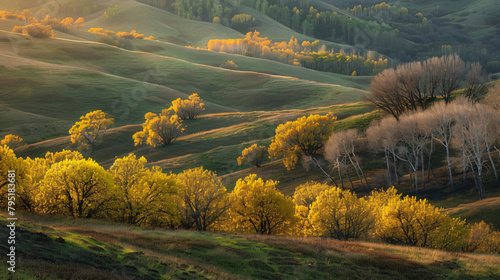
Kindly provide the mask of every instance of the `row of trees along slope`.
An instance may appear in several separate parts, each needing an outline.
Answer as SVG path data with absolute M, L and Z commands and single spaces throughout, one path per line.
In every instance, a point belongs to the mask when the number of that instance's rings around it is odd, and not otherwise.
M 384 241 L 389 243 L 463 251 L 490 252 L 500 252 L 500 234 L 484 223 L 466 224 L 464 220 L 452 218 L 425 200 L 419 200 L 414 197 L 401 197 L 394 188 L 383 191 L 373 191 L 368 197 L 358 198 L 352 191 L 339 189 L 330 185 L 312 182 L 299 186 L 292 198 L 283 194 L 277 189 L 278 182 L 271 180 L 265 181 L 253 174 L 237 181 L 233 191 L 229 192 L 213 172 L 200 168 L 188 169 L 179 174 L 165 173 L 157 166 L 147 169 L 145 157 L 138 158 L 133 154 L 115 160 L 114 164 L 107 170 L 91 159 L 86 159 L 78 152 L 64 150 L 56 153 L 48 152 L 44 158 L 19 158 L 5 145 L 0 148 L 0 194 L 2 207 L 13 206 L 17 209 L 40 213 L 64 215 L 81 218 L 98 218 L 140 225 L 147 225 L 173 229 L 178 228 L 233 232 L 244 232 L 264 234 L 285 234 L 303 236 L 323 236 L 346 240 L 355 239 Z M 15 186 L 16 200 L 7 200 L 7 194 Z M 16 169 L 15 181 L 6 175 L 9 169 Z
M 499 85 L 490 89 L 486 77 L 477 63 L 471 64 L 466 77 L 466 86 L 463 96 L 452 103 L 452 92 L 461 85 L 465 64 L 456 54 L 437 58 L 432 58 L 423 63 L 417 62 L 400 66 L 395 70 L 385 70 L 374 78 L 371 86 L 373 93 L 365 98 L 384 111 L 393 115 L 371 125 L 366 132 L 354 130 L 334 132 L 332 136 L 334 117 L 313 115 L 298 119 L 279 126 L 276 130 L 276 135 L 268 149 L 269 157 L 275 159 L 283 158 L 283 164 L 289 169 L 294 169 L 297 163 L 313 164 L 320 168 L 332 184 L 344 188 L 344 179 L 348 180 L 353 188 L 351 170 L 357 175 L 360 183 L 366 186 L 370 185 L 360 163 L 362 159 L 358 156 L 366 144 L 361 144 L 365 134 L 373 151 L 383 153 L 386 162 L 389 186 L 401 182 L 401 177 L 407 170 L 415 191 L 419 192 L 419 186 L 425 188 L 430 179 L 430 174 L 435 172 L 430 167 L 440 166 L 441 159 L 433 157 L 435 151 L 441 147 L 445 150 L 449 184 L 453 187 L 454 177 L 459 169 L 463 174 L 463 183 L 467 184 L 470 174 L 478 193 L 479 197 L 483 198 L 483 189 L 486 169 L 498 181 L 494 152 L 498 151 L 500 120 L 498 109 Z M 244 150 L 237 162 L 241 163 L 252 163 L 259 167 L 265 155 L 265 147 L 256 144 Z M 337 180 L 323 167 L 315 154 L 322 151 L 325 157 L 337 171 Z

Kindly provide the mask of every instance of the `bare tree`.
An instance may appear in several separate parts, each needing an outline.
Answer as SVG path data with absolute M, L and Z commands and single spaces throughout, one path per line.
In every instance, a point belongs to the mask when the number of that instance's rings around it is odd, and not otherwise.
M 467 162 L 471 165 L 479 198 L 482 199 L 483 195 L 483 184 L 484 176 L 483 172 L 485 165 L 485 154 L 487 154 L 496 180 L 498 180 L 495 164 L 491 156 L 491 151 L 495 142 L 499 139 L 500 117 L 498 112 L 487 106 L 480 104 L 461 104 L 454 106 L 455 116 L 457 124 L 454 129 L 454 133 L 459 143 L 458 147 L 462 150 L 464 157 L 467 157 Z
M 450 101 L 451 96 L 451 92 L 459 88 L 461 80 L 461 77 L 465 69 L 465 65 L 462 59 L 456 54 L 451 54 L 440 58 L 441 62 L 437 68 L 438 74 L 439 72 L 438 92 L 447 103 Z
M 377 123 L 373 123 L 366 131 L 367 138 L 369 139 L 369 144 L 372 149 L 376 151 L 384 152 L 391 187 L 393 184 L 393 174 L 390 167 L 391 155 L 394 162 L 394 180 L 399 181 L 397 170 L 397 165 L 396 152 L 397 144 L 395 139 L 396 135 L 397 120 L 391 117 L 387 117 Z
M 423 63 L 419 62 L 415 62 L 399 65 L 396 70 L 392 69 L 386 69 L 373 78 L 370 87 L 371 94 L 364 96 L 365 100 L 373 104 L 380 109 L 392 115 L 399 120 L 399 116 L 409 109 L 415 111 L 420 108 L 426 109 L 426 104 L 429 99 L 435 98 L 437 92 L 440 94 L 446 102 L 450 102 L 451 92 L 459 88 L 465 65 L 458 55 L 453 54 L 439 58 L 434 57 L 427 60 Z M 475 77 L 472 71 L 471 78 Z M 478 71 L 475 66 L 474 71 Z
M 424 172 L 425 164 L 423 160 L 423 154 L 426 148 L 427 143 L 430 138 L 430 129 L 423 124 L 422 119 L 423 113 L 417 113 L 415 114 L 402 116 L 396 127 L 397 131 L 396 135 L 398 139 L 397 157 L 409 164 L 414 173 L 415 187 L 416 192 L 418 193 L 418 170 L 421 165 L 422 168 L 422 182 L 424 183 L 425 174 Z
M 500 84 L 498 84 L 491 88 L 490 88 L 484 100 L 484 104 L 486 104 L 492 107 L 498 111 L 500 112 Z
M 432 57 L 423 62 L 423 85 L 425 89 L 426 94 L 431 98 L 435 98 L 439 82 L 441 60 L 437 57 Z
M 407 104 L 412 110 L 416 110 L 419 108 L 425 108 L 428 95 L 427 95 L 426 91 L 427 89 L 425 85 L 424 69 L 421 62 L 413 62 L 398 66 L 396 71 L 397 79 L 398 86 L 401 92 L 406 98 L 406 99 L 409 104 Z
M 328 141 L 325 146 L 325 156 L 328 161 L 333 164 L 339 166 L 339 163 L 342 163 L 348 176 L 348 166 L 350 162 L 355 171 L 362 185 L 364 177 L 366 185 L 368 185 L 366 178 L 359 163 L 358 157 L 356 155 L 355 151 L 357 147 L 358 143 L 359 133 L 356 129 L 351 129 L 346 131 L 339 131 L 332 135 Z
M 393 69 L 386 69 L 372 79 L 370 86 L 371 95 L 364 95 L 365 100 L 373 104 L 378 108 L 392 115 L 397 119 L 407 108 L 408 101 L 402 92 L 398 82 L 398 77 L 396 71 Z
M 489 79 L 486 73 L 483 69 L 480 63 L 475 62 L 469 66 L 469 70 L 467 74 L 466 79 L 467 85 L 465 89 L 465 94 L 467 98 L 471 101 L 476 102 L 484 98 L 488 90 L 488 85 Z
M 455 122 L 454 116 L 450 108 L 452 105 L 448 105 L 444 102 L 439 102 L 432 107 L 427 111 L 425 113 L 427 116 L 425 123 L 434 133 L 432 135 L 433 140 L 437 141 L 444 147 L 446 151 L 446 155 L 449 177 L 449 182 L 451 187 L 453 188 L 453 178 L 450 157 L 450 150 L 453 133 L 452 133 Z

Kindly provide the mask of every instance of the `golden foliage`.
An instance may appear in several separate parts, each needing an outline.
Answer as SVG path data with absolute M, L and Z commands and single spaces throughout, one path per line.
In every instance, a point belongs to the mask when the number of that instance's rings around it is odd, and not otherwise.
M 172 108 L 179 117 L 179 118 L 183 120 L 196 118 L 204 109 L 204 103 L 202 103 L 202 100 L 197 93 L 193 93 L 187 99 L 183 99 L 179 98 L 173 101 L 172 102 Z
M 54 153 L 50 152 L 45 153 L 45 159 L 49 162 L 47 163 L 52 164 L 65 160 L 79 160 L 84 158 L 82 154 L 80 152 L 63 149 L 62 151 Z
M 363 198 L 357 198 L 356 195 L 347 190 L 344 191 L 338 188 L 334 187 L 320 193 L 316 200 L 312 205 L 308 217 L 316 235 L 333 237 L 342 240 L 347 240 L 352 238 L 357 239 L 368 235 L 369 230 L 373 228 L 375 224 L 375 215 L 371 204 Z
M 117 37 L 127 39 L 144 39 L 144 34 L 140 34 L 135 31 L 137 30 L 133 30 L 130 32 L 118 32 L 116 33 Z
M 432 205 L 426 200 L 418 200 L 414 197 L 406 197 L 397 201 L 393 201 L 383 207 L 380 217 L 381 221 L 379 226 L 376 231 L 376 235 L 381 239 L 389 243 L 401 244 L 424 247 L 443 248 L 452 246 L 455 241 L 465 233 L 464 228 L 464 222 L 457 219 L 453 219 L 441 212 L 442 210 Z
M 255 167 L 260 167 L 260 166 L 264 160 L 266 155 L 266 150 L 267 150 L 265 146 L 260 146 L 257 144 L 253 144 L 253 145 L 243 150 L 241 156 L 237 158 L 237 161 L 239 166 L 247 164 L 251 164 L 257 166 Z
M 10 134 L 8 134 L 0 141 L 0 145 L 6 145 L 12 149 L 13 150 L 23 145 L 23 139 L 20 137 L 16 135 Z
M 53 18 L 49 15 L 46 15 L 45 17 L 40 23 L 47 26 L 51 26 L 52 28 L 63 32 L 67 32 L 73 29 L 78 29 L 78 28 L 83 26 L 84 18 L 80 17 L 75 21 L 72 17 L 68 17 L 62 20 L 56 19 L 58 18 Z
M 200 231 L 204 231 L 211 228 L 218 223 L 224 214 L 228 209 L 230 205 L 229 197 L 225 187 L 222 184 L 220 180 L 215 173 L 208 170 L 203 169 L 203 166 L 198 168 L 188 169 L 177 175 L 179 186 L 179 195 L 180 199 L 178 207 L 182 220 L 183 225 L 187 228 L 195 228 Z
M 301 205 L 310 208 L 311 206 L 316 200 L 320 193 L 333 187 L 325 183 L 321 183 L 312 181 L 310 181 L 296 187 L 293 197 L 294 202 L 298 205 Z
M 22 208 L 29 209 L 31 203 L 29 195 L 31 194 L 29 188 L 24 188 L 26 180 L 27 167 L 22 158 L 17 158 L 17 157 L 12 149 L 6 145 L 0 145 L 0 206 L 7 211 L 7 206 L 8 202 L 7 198 L 9 190 L 15 190 L 15 199 L 14 203 L 19 207 L 13 207 L 17 209 Z M 15 171 L 15 179 L 9 178 L 9 171 Z M 11 184 L 15 184 L 15 189 L 13 189 Z M 26 201 L 27 204 L 23 203 Z
M 16 195 L 18 195 L 23 204 L 25 209 L 33 212 L 36 208 L 36 202 L 35 197 L 40 191 L 40 185 L 46 174 L 53 164 L 59 162 L 66 160 L 79 160 L 83 159 L 83 155 L 76 151 L 63 150 L 55 153 L 47 152 L 44 158 L 36 158 L 32 159 L 28 157 L 23 161 L 26 166 L 25 178 L 20 183 Z
M 60 214 L 69 215 L 75 217 L 85 217 L 89 218 L 97 215 L 103 211 L 109 201 L 112 190 L 112 178 L 100 165 L 93 160 L 79 159 L 81 160 L 66 160 L 53 164 L 51 168 L 47 171 L 41 183 L 39 192 L 36 197 L 37 210 L 42 213 Z
M 14 14 L 10 12 L 0 11 L 0 19 L 15 19 L 27 22 L 31 24 L 24 26 L 14 26 L 11 32 L 19 33 L 33 37 L 40 38 L 50 38 L 55 37 L 55 34 L 51 28 L 59 30 L 63 32 L 67 32 L 72 29 L 77 29 L 82 26 L 83 26 L 84 18 L 80 17 L 76 21 L 72 18 L 68 17 L 62 20 L 56 18 L 52 18 L 50 15 L 46 14 L 44 10 L 40 10 L 37 14 L 46 16 L 43 19 L 39 21 L 33 14 L 30 10 L 26 9 L 22 11 L 21 15 Z
M 232 206 L 229 212 L 230 220 L 227 222 L 231 230 L 242 232 L 255 232 L 261 234 L 286 233 L 291 229 L 294 221 L 295 204 L 291 198 L 284 195 L 276 188 L 278 182 L 270 180 L 265 182 L 255 174 L 252 174 L 243 179 L 239 179 L 231 196 Z
M 220 65 L 219 67 L 225 68 L 228 69 L 234 70 L 238 69 L 239 66 L 231 60 L 227 60 L 225 63 Z
M 313 228 L 308 218 L 310 210 L 311 205 L 315 202 L 320 193 L 332 187 L 327 184 L 310 181 L 296 187 L 293 197 L 293 199 L 296 205 L 296 210 L 295 214 L 297 221 L 294 233 L 298 235 L 309 236 L 313 235 Z
M 311 156 L 323 147 L 333 131 L 333 125 L 336 118 L 332 113 L 330 113 L 324 116 L 316 115 L 304 116 L 294 121 L 290 121 L 284 124 L 279 125 L 276 130 L 276 135 L 271 144 L 268 151 L 271 159 L 284 158 L 283 162 L 288 170 L 294 169 L 297 162 L 303 156 Z
M 467 252 L 490 253 L 500 253 L 500 233 L 491 226 L 483 221 L 479 223 L 475 223 L 469 226 L 469 231 L 467 236 L 465 242 L 463 249 Z
M 145 117 L 146 121 L 143 125 L 143 131 L 137 132 L 133 136 L 135 146 L 146 144 L 155 147 L 167 145 L 177 139 L 184 129 L 182 126 L 182 121 L 177 114 L 173 114 L 173 110 L 170 108 L 168 109 L 164 109 L 160 114 L 146 113 Z
M 21 21 L 25 21 L 27 19 L 22 15 L 14 14 L 14 13 L 6 11 L 0 11 L 0 19 L 5 19 L 3 20 L 12 19 Z
M 82 150 L 86 150 L 96 143 L 101 140 L 106 130 L 114 123 L 114 119 L 108 116 L 109 115 L 100 110 L 96 110 L 88 113 L 84 116 L 80 117 L 80 121 L 76 122 L 74 126 L 68 131 L 71 136 L 71 142 L 78 145 Z
M 28 35 L 32 37 L 39 38 L 50 38 L 55 37 L 55 33 L 52 30 L 51 26 L 49 25 L 44 25 L 40 23 L 34 23 L 24 26 L 15 26 L 11 32 L 20 33 L 24 35 Z
M 245 38 L 237 39 L 214 39 L 209 41 L 207 45 L 207 49 L 212 51 L 230 53 L 258 57 L 295 65 L 326 71 L 338 72 L 346 74 L 350 74 L 355 70 L 362 74 L 367 73 L 377 73 L 388 66 L 388 60 L 380 58 L 378 60 L 374 60 L 358 55 L 347 55 L 342 52 L 325 51 L 325 48 L 321 47 L 318 40 L 312 42 L 306 41 L 299 43 L 297 38 L 291 37 L 290 41 L 273 42 L 266 37 L 261 37 L 258 31 L 246 33 Z M 251 25 L 254 20 L 247 20 L 245 26 Z M 244 18 L 248 17 L 239 17 L 237 23 Z
M 116 207 L 113 207 L 113 217 L 118 221 L 141 225 L 148 224 L 164 224 L 171 225 L 178 222 L 179 217 L 175 217 L 175 206 L 172 195 L 177 193 L 176 181 L 173 176 L 163 173 L 161 167 L 155 166 L 151 170 L 145 167 L 147 161 L 144 157 L 138 158 L 132 153 L 125 157 L 116 159 L 114 163 L 109 170 L 114 180 L 116 188 Z

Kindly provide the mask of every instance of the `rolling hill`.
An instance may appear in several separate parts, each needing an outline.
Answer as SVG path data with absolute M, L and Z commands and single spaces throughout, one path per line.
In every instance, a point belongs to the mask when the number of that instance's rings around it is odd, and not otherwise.
M 320 71 L 252 56 L 209 51 L 205 47 L 210 39 L 238 39 L 245 35 L 221 24 L 179 17 L 172 13 L 134 0 L 105 0 L 94 2 L 85 15 L 84 27 L 66 32 L 56 31 L 56 38 L 40 39 L 12 32 L 13 26 L 25 24 L 14 19 L 0 19 L 0 139 L 9 134 L 21 135 L 26 145 L 15 149 L 16 155 L 25 158 L 43 157 L 46 153 L 78 148 L 71 144 L 68 131 L 80 117 L 91 111 L 102 110 L 114 117 L 114 124 L 91 150 L 82 152 L 85 157 L 94 159 L 105 168 L 111 167 L 116 159 L 132 154 L 147 158 L 147 167 L 158 166 L 167 174 L 201 166 L 208 170 L 215 171 L 228 191 L 232 191 L 238 179 L 254 174 L 263 179 L 280 181 L 277 187 L 284 195 L 292 195 L 297 186 L 312 180 L 324 182 L 326 177 L 319 169 L 298 164 L 296 170 L 288 171 L 281 160 L 266 159 L 260 167 L 238 166 L 236 159 L 244 149 L 254 144 L 269 146 L 279 125 L 306 115 L 332 113 L 337 116 L 334 131 L 352 128 L 365 129 L 373 121 L 381 118 L 382 114 L 362 99 L 369 93 L 372 76 L 352 76 Z M 20 213 L 18 226 L 20 261 L 18 279 L 141 279 L 458 279 L 499 279 L 500 258 L 496 255 L 469 254 L 365 242 L 343 242 L 325 238 L 314 238 L 168 230 L 102 221 L 25 213 Z M 411 15 L 422 11 L 431 20 L 453 30 L 480 41 L 478 53 L 500 26 L 483 20 L 500 9 L 495 1 L 428 1 L 386 1 L 408 7 Z M 131 135 L 141 130 L 147 112 L 159 113 L 178 98 L 185 98 L 197 92 L 205 104 L 205 110 L 196 119 L 184 121 L 186 131 L 174 142 L 163 147 L 135 146 Z M 447 189 L 445 180 L 440 180 L 433 174 L 434 181 L 419 195 L 429 199 L 433 204 L 445 207 L 450 214 L 466 218 L 472 222 L 485 220 L 498 228 L 499 194 L 496 188 L 487 188 L 486 193 L 494 197 L 478 202 L 471 188 Z M 288 42 L 292 36 L 301 41 L 317 39 L 292 29 L 248 5 L 249 1 L 235 1 L 235 13 L 249 14 L 259 23 L 252 28 L 271 40 Z M 385 56 L 396 66 L 400 50 L 409 45 L 416 48 L 411 53 L 415 59 L 444 53 L 440 41 L 430 50 L 421 46 L 426 44 L 414 39 L 435 37 L 442 33 L 426 34 L 413 23 L 401 23 L 404 45 Z M 146 36 L 155 36 L 154 40 L 124 39 L 121 47 L 105 44 L 99 35 L 87 32 L 90 28 L 101 28 L 117 32 L 134 30 Z M 358 154 L 367 173 L 375 175 L 370 184 L 386 183 L 384 163 L 367 148 Z M 353 22 L 363 19 L 345 11 L 354 1 L 313 0 L 304 4 L 343 15 Z M 379 58 L 379 54 L 362 46 L 352 46 L 335 37 L 333 41 L 320 40 L 326 50 L 333 49 L 342 53 L 353 50 Z M 50 8 L 44 1 L 0 1 L 0 10 L 11 10 Z M 409 178 L 401 173 L 400 193 L 414 194 Z M 105 10 L 119 4 L 119 13 L 111 20 L 103 16 Z M 357 194 L 368 194 L 373 188 L 355 182 Z M 59 18 L 73 15 L 60 7 L 53 7 Z M 0 220 L 2 234 L 8 234 L 5 215 Z M 227 61 L 235 62 L 237 69 L 223 68 Z M 436 174 L 442 173 L 443 162 L 435 165 Z M 0 278 L 9 277 L 3 263 Z M 362 145 L 366 148 L 370 139 L 362 136 Z M 1 252 L 7 251 L 6 242 L 0 242 Z M 443 157 L 439 149 L 433 157 Z M 365 1 L 370 5 L 380 1 Z
M 214 233 L 201 233 L 179 230 L 165 231 L 152 228 L 141 228 L 106 222 L 83 220 L 71 220 L 53 217 L 29 215 L 22 217 L 17 230 L 19 238 L 30 242 L 18 245 L 22 262 L 12 279 L 121 279 L 125 278 L 156 279 L 160 278 L 179 279 L 385 279 L 496 279 L 500 276 L 498 256 L 444 252 L 436 250 L 386 245 L 374 243 L 345 242 L 315 238 L 300 238 L 283 236 L 237 235 Z M 6 219 L 0 220 L 2 234 L 7 234 Z M 8 272 L 2 263 L 0 276 L 11 277 Z M 2 251 L 6 250 L 4 243 L 1 243 Z

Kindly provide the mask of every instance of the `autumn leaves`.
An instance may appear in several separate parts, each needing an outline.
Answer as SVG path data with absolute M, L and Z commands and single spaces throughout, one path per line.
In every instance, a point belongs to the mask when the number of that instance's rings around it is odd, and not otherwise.
M 160 114 L 155 114 L 150 112 L 145 115 L 146 122 L 143 125 L 143 131 L 137 133 L 133 135 L 134 142 L 136 146 L 146 144 L 155 147 L 166 145 L 176 140 L 180 135 L 184 129 L 182 125 L 182 121 L 185 120 L 193 119 L 201 113 L 204 108 L 204 104 L 198 94 L 194 93 L 186 100 L 179 98 L 173 101 L 171 107 L 163 110 Z
M 177 139 L 184 129 L 182 123 L 183 120 L 192 119 L 199 115 L 204 108 L 204 104 L 198 94 L 194 93 L 185 100 L 179 98 L 173 101 L 171 107 L 163 110 L 160 114 L 148 112 L 145 116 L 146 121 L 143 125 L 143 130 L 133 135 L 135 146 L 145 144 L 155 147 L 167 145 Z M 79 150 L 87 150 L 91 147 L 100 142 L 105 132 L 114 123 L 114 119 L 107 114 L 100 110 L 96 110 L 81 117 L 69 131 L 72 143 L 78 145 Z

